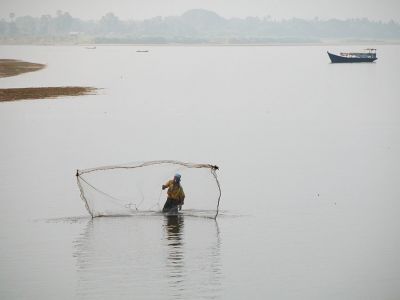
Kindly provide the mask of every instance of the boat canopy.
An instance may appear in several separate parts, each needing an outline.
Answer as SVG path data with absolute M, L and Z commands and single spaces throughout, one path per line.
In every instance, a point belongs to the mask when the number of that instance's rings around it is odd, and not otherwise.
M 341 52 L 340 55 L 344 57 L 352 57 L 365 58 L 369 58 L 376 57 L 376 49 L 370 48 L 366 48 L 368 49 L 364 49 L 369 52 Z

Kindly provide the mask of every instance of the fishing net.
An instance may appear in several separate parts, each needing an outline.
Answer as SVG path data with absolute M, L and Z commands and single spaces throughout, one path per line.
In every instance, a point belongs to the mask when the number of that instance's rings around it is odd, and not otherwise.
M 201 164 L 187 163 L 176 161 L 164 160 L 162 161 L 153 161 L 121 165 L 108 166 L 82 170 L 77 170 L 76 176 L 79 189 L 87 210 L 92 217 L 107 216 L 120 216 L 142 214 L 160 213 L 167 198 L 167 189 L 162 190 L 162 185 L 173 179 L 176 173 L 181 174 L 181 185 L 186 196 L 180 214 L 216 218 L 218 213 L 221 191 L 216 172 L 219 167 L 208 164 Z

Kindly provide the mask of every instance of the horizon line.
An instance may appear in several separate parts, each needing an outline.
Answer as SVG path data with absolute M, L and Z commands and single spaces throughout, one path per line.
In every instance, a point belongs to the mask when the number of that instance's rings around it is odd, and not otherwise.
M 39 18 L 43 16 L 47 16 L 56 17 L 60 14 L 69 14 L 72 18 L 79 19 L 85 21 L 100 21 L 104 17 L 109 14 L 111 14 L 118 18 L 120 21 L 127 22 L 131 21 L 136 22 L 140 22 L 154 19 L 158 18 L 167 19 L 165 18 L 181 17 L 189 12 L 194 11 L 202 11 L 208 13 L 214 14 L 220 18 L 226 20 L 226 21 L 238 19 L 241 20 L 245 20 L 251 18 L 272 22 L 282 22 L 296 20 L 301 20 L 309 22 L 313 21 L 320 22 L 325 22 L 333 20 L 344 21 L 359 21 L 364 20 L 375 23 L 385 23 L 383 24 L 394 23 L 400 26 L 400 19 L 399 21 L 392 19 L 387 20 L 377 19 L 373 19 L 366 17 L 362 17 L 340 18 L 336 17 L 324 18 L 317 16 L 310 18 L 305 18 L 293 16 L 288 18 L 276 18 L 270 15 L 260 16 L 254 16 L 250 15 L 243 17 L 225 17 L 221 16 L 218 12 L 212 10 L 201 8 L 194 8 L 183 11 L 183 13 L 175 15 L 167 15 L 163 16 L 159 15 L 142 19 L 126 18 L 122 19 L 116 14 L 112 11 L 110 11 L 101 16 L 96 19 L 90 18 L 84 18 L 76 17 L 68 11 L 61 10 L 57 10 L 52 14 L 45 13 L 38 15 L 32 15 L 26 14 L 22 15 L 18 15 L 12 12 L 9 13 L 8 16 L 4 16 L 0 17 L 0 21 L 10 22 L 12 21 L 10 15 L 14 14 L 13 20 L 22 17 L 28 17 Z

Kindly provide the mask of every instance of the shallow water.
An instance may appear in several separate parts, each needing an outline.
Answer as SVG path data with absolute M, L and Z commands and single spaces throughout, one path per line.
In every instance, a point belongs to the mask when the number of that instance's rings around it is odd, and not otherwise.
M 9 299 L 107 299 L 112 298 L 147 299 L 241 299 L 250 297 L 261 299 L 398 299 L 400 295 L 400 222 L 398 217 L 400 189 L 400 123 L 399 46 L 378 46 L 378 63 L 330 65 L 326 50 L 335 52 L 357 50 L 364 47 L 311 46 L 295 47 L 147 47 L 149 53 L 136 53 L 144 47 L 101 46 L 94 50 L 77 47 L 0 46 L 0 56 L 47 64 L 46 70 L 0 79 L 0 88 L 38 86 L 92 86 L 103 88 L 99 95 L 51 100 L 1 103 L 0 108 L 0 246 L 0 298 Z M 76 170 L 102 165 L 160 159 L 171 159 L 220 165 L 219 178 L 222 186 L 221 215 L 216 221 L 186 216 L 171 219 L 163 216 L 145 216 L 90 219 L 80 198 L 74 175 Z

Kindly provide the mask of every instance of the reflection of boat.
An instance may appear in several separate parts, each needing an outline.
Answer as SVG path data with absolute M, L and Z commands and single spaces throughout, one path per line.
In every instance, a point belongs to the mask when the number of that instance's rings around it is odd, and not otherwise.
M 373 62 L 377 60 L 376 53 L 376 49 L 369 48 L 364 50 L 366 50 L 366 52 L 356 52 L 340 53 L 340 55 L 336 55 L 329 52 L 327 52 L 330 58 L 332 63 L 347 63 L 368 62 Z
M 143 53 L 149 52 L 149 50 L 136 50 L 136 52 Z

